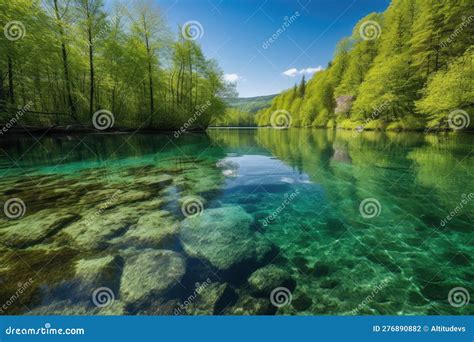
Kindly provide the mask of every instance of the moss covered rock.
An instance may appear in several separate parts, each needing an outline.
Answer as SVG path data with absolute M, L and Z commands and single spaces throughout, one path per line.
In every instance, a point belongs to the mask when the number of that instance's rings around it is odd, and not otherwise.
M 142 251 L 138 254 L 127 259 L 124 268 L 120 288 L 120 296 L 122 300 L 128 303 L 138 302 L 144 300 L 153 295 L 160 296 L 178 284 L 185 272 L 186 266 L 184 258 L 177 253 L 167 250 L 149 250 Z
M 186 253 L 193 257 L 203 259 L 207 261 L 214 266 L 221 270 L 228 270 L 234 267 L 248 262 L 261 260 L 271 249 L 271 246 L 263 240 L 257 238 L 257 236 L 251 229 L 251 225 L 253 221 L 252 217 L 244 211 L 241 207 L 235 206 L 213 209 L 206 209 L 201 215 L 185 219 L 181 224 L 180 229 L 180 240 Z

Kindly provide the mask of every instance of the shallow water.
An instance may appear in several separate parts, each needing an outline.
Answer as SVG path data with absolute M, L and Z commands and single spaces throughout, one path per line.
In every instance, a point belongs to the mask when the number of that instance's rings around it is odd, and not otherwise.
M 135 134 L 38 137 L 18 137 L 0 141 L 0 188 L 3 203 L 10 199 L 22 199 L 25 211 L 17 218 L 0 217 L 0 303 L 6 303 L 0 314 L 380 314 L 474 314 L 473 304 L 456 305 L 463 295 L 472 294 L 474 237 L 472 224 L 474 216 L 474 137 L 468 134 L 424 135 L 416 133 L 383 133 L 293 129 L 289 130 L 238 130 L 210 129 L 208 135 L 186 134 L 177 139 L 170 135 Z M 267 265 L 277 265 L 293 281 L 284 283 L 292 297 L 280 306 L 272 304 L 268 291 L 257 291 L 247 282 L 252 272 Z M 198 244 L 186 245 L 182 225 L 189 213 L 182 209 L 188 198 L 194 199 L 201 219 L 223 207 L 223 220 Z M 142 279 L 132 272 L 132 261 L 154 250 L 169 250 L 184 261 L 184 266 L 162 261 Z M 250 257 L 252 251 L 242 245 L 238 235 L 226 234 L 226 228 L 234 225 L 253 240 L 272 246 L 272 252 L 259 259 Z M 218 241 L 225 241 L 230 255 L 242 247 L 244 256 L 227 269 L 222 266 L 228 259 Z M 106 286 L 114 300 L 101 307 L 94 300 L 94 290 Z M 147 279 L 159 277 L 153 291 L 144 294 L 138 289 L 125 289 L 131 284 L 148 286 Z M 198 246 L 212 255 L 213 242 L 218 253 L 210 258 L 193 249 Z M 251 218 L 252 223 L 246 227 L 235 214 Z M 461 297 L 452 299 L 455 288 L 463 288 Z

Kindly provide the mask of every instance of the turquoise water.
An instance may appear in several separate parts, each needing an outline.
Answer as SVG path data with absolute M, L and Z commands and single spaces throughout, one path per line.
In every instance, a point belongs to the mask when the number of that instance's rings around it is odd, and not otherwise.
M 289 130 L 231 130 L 211 129 L 207 134 L 186 134 L 177 139 L 170 135 L 129 134 L 39 137 L 18 137 L 0 141 L 0 189 L 3 203 L 18 198 L 24 204 L 17 218 L 12 218 L 17 212 L 4 212 L 0 220 L 0 303 L 9 303 L 0 313 L 9 314 L 287 314 L 295 315 L 412 314 L 473 314 L 472 294 L 474 237 L 472 225 L 474 214 L 474 138 L 467 134 L 429 135 L 414 133 L 383 133 L 293 129 Z M 106 288 L 111 299 L 104 305 L 97 305 L 96 289 Z M 286 291 L 283 305 L 272 301 L 272 290 L 282 287 Z

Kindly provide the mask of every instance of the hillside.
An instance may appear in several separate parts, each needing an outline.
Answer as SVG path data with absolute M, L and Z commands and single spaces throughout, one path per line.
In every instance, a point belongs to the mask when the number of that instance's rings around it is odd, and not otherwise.
M 227 98 L 225 101 L 228 107 L 223 116 L 219 118 L 210 125 L 212 126 L 237 127 L 252 127 L 256 126 L 255 116 L 258 111 L 270 107 L 272 101 L 278 94 L 273 95 L 271 95 L 243 98 Z
M 474 26 L 474 13 L 468 1 L 449 0 L 441 2 L 421 0 L 394 0 L 384 13 L 372 13 L 364 18 L 354 27 L 352 35 L 339 42 L 332 60 L 326 70 L 316 73 L 308 83 L 283 92 L 273 100 L 271 106 L 257 113 L 258 126 L 304 126 L 355 129 L 420 130 L 460 130 L 473 128 L 474 90 L 473 48 Z
M 271 102 L 278 94 L 272 94 L 274 95 L 259 96 L 255 97 L 241 98 L 236 98 L 226 99 L 226 102 L 230 107 L 239 109 L 239 110 L 251 113 L 256 113 L 257 111 L 270 106 Z

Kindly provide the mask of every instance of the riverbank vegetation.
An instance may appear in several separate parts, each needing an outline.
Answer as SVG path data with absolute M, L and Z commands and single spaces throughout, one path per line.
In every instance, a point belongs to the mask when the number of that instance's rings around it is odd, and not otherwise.
M 442 2 L 421 0 L 394 0 L 384 13 L 372 13 L 364 18 L 354 27 L 353 34 L 338 44 L 334 58 L 325 70 L 316 73 L 306 85 L 303 92 L 296 88 L 285 91 L 273 100 L 271 106 L 258 112 L 256 118 L 259 126 L 279 125 L 275 112 L 286 115 L 281 121 L 294 127 L 303 126 L 355 129 L 420 130 L 457 129 L 472 129 L 474 125 L 473 115 L 474 109 L 474 76 L 473 61 L 474 13 L 469 1 L 446 0 Z
M 6 33 L 0 36 L 0 98 L 0 122 L 5 123 L 21 108 L 28 105 L 28 109 L 17 118 L 20 124 L 36 126 L 67 125 L 93 126 L 94 113 L 100 111 L 108 116 L 108 126 L 112 123 L 117 127 L 134 128 L 177 129 L 193 117 L 192 128 L 204 128 L 224 110 L 225 104 L 221 99 L 226 93 L 226 85 L 222 78 L 222 73 L 216 62 L 205 58 L 197 40 L 202 34 L 202 27 L 193 22 L 180 28 L 178 37 L 174 37 L 168 28 L 159 8 L 150 1 L 134 1 L 131 7 L 117 7 L 106 9 L 102 0 L 16 0 L 1 2 L 0 7 L 0 21 Z

